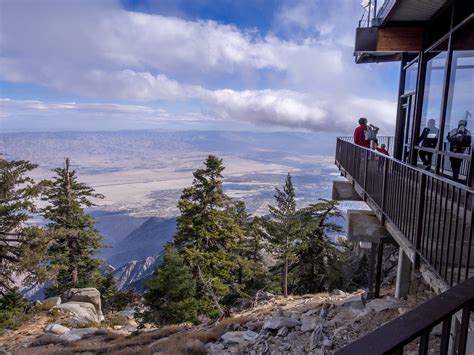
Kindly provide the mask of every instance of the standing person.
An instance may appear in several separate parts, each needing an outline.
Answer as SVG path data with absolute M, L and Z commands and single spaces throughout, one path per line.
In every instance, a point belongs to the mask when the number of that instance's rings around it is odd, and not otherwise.
M 448 134 L 447 139 L 450 144 L 450 151 L 454 153 L 458 153 L 463 154 L 467 148 L 471 146 L 471 132 L 466 128 L 467 124 L 467 120 L 459 120 L 458 127 L 452 130 Z M 453 174 L 453 179 L 458 181 L 461 166 L 462 162 L 462 159 L 454 157 L 450 157 L 451 166 Z
M 367 124 L 368 122 L 367 118 L 360 118 L 358 122 L 359 122 L 359 126 L 355 129 L 354 134 L 354 140 L 355 144 L 356 144 L 363 147 L 370 148 L 370 140 L 366 139 L 366 136 L 365 131 L 369 129 L 368 128 Z
M 419 142 L 423 148 L 424 147 L 434 149 L 437 145 L 439 134 L 439 130 L 436 126 L 436 121 L 433 119 L 429 119 L 427 123 L 427 127 L 424 128 L 420 137 L 419 138 Z M 423 168 L 426 170 L 431 170 L 432 158 L 433 153 L 421 150 L 420 149 L 419 154 L 420 158 L 423 164 Z

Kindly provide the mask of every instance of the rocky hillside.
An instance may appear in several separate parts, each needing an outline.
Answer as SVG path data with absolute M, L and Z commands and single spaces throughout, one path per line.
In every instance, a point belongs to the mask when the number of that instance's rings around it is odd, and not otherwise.
M 155 269 L 159 266 L 161 259 L 159 256 L 151 256 L 139 261 L 134 260 L 114 270 L 112 273 L 116 281 L 119 290 L 133 290 L 141 293 L 143 289 L 143 285 L 146 280 L 151 277 Z
M 217 323 L 211 322 L 199 325 L 182 324 L 156 328 L 137 329 L 132 319 L 123 325 L 113 325 L 106 315 L 106 321 L 100 324 L 87 323 L 87 328 L 70 328 L 66 329 L 50 324 L 51 320 L 43 315 L 24 327 L 0 336 L 0 349 L 15 354 L 154 354 L 214 354 L 218 355 L 237 354 L 302 354 L 306 353 L 321 354 L 329 354 L 378 327 L 384 323 L 399 316 L 434 295 L 420 281 L 411 288 L 417 292 L 409 296 L 407 300 L 394 299 L 388 295 L 393 293 L 393 289 L 385 288 L 381 299 L 365 300 L 363 290 L 350 294 L 339 291 L 329 294 L 319 294 L 285 298 L 277 297 L 267 293 L 260 294 L 247 308 Z M 436 329 L 431 333 L 434 338 L 439 337 L 440 333 Z M 121 313 L 130 317 L 133 311 Z

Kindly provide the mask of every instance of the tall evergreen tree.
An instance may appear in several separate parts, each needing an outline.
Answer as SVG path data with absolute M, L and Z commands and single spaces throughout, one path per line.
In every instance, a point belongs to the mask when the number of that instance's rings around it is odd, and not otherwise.
M 8 161 L 0 158 L 0 293 L 2 297 L 13 292 L 13 282 L 12 277 L 16 274 L 27 275 L 27 281 L 42 281 L 47 275 L 41 264 L 45 259 L 47 244 L 46 235 L 41 229 L 25 225 L 32 213 L 37 212 L 34 200 L 38 195 L 41 188 L 40 184 L 36 184 L 33 179 L 25 175 L 38 166 L 27 161 Z
M 235 252 L 238 268 L 236 275 L 236 288 L 240 296 L 250 296 L 259 289 L 264 287 L 265 283 L 265 269 L 263 263 L 263 256 L 264 242 L 266 235 L 264 231 L 261 217 L 252 217 L 247 213 L 244 201 L 237 201 L 234 208 L 235 218 L 243 233 L 239 235 Z
M 193 322 L 197 320 L 197 315 L 196 284 L 190 269 L 186 264 L 183 258 L 171 244 L 166 246 L 162 264 L 156 269 L 152 278 L 145 284 L 144 303 L 148 308 L 142 316 L 144 322 L 151 322 L 159 325 L 189 321 Z
M 322 201 L 309 206 L 298 211 L 298 217 L 301 222 L 301 226 L 303 234 L 300 241 L 297 245 L 296 258 L 295 262 L 290 266 L 292 278 L 293 289 L 298 293 L 314 293 L 328 290 L 342 286 L 342 276 L 340 264 L 341 254 L 334 242 L 332 242 L 326 234 L 330 231 L 341 231 L 341 226 L 331 222 L 332 218 L 340 216 L 340 212 L 335 201 L 320 200 Z
M 302 237 L 301 222 L 297 215 L 295 191 L 290 173 L 288 173 L 283 189 L 277 188 L 274 196 L 276 201 L 276 207 L 270 206 L 269 207 L 272 218 L 267 224 L 267 231 L 268 231 L 273 252 L 277 258 L 281 262 L 282 274 L 282 292 L 285 298 L 288 296 L 288 269 L 289 263 L 295 259 L 296 255 L 296 242 Z
M 192 269 L 194 279 L 197 281 L 197 290 L 198 296 L 203 302 L 202 308 L 205 313 L 210 313 L 212 309 L 211 302 L 216 308 L 220 308 L 219 301 L 229 291 L 234 279 L 234 273 L 238 267 L 233 255 L 237 242 L 243 232 L 235 218 L 233 201 L 223 192 L 223 178 L 222 173 L 224 169 L 221 158 L 211 155 L 204 161 L 204 168 L 198 169 L 193 173 L 194 179 L 191 187 L 184 189 L 178 204 L 180 214 L 177 219 L 177 231 L 175 237 L 175 245 L 182 254 L 185 261 Z M 207 306 L 203 304 L 207 302 Z
M 57 175 L 47 183 L 43 199 L 49 202 L 48 206 L 43 209 L 44 215 L 50 222 L 48 227 L 54 237 L 49 249 L 50 258 L 50 265 L 58 269 L 55 285 L 49 289 L 48 294 L 57 294 L 72 287 L 85 287 L 98 286 L 100 260 L 93 257 L 101 246 L 101 237 L 95 227 L 95 220 L 83 210 L 94 205 L 90 198 L 103 198 L 103 195 L 95 193 L 94 189 L 78 181 L 75 171 L 70 169 L 70 162 L 67 158 L 63 168 L 57 168 L 53 170 Z

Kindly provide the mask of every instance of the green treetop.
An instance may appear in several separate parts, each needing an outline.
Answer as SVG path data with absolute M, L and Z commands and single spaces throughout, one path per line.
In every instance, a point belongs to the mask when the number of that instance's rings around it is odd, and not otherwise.
M 27 275 L 27 281 L 41 281 L 46 277 L 45 268 L 40 266 L 44 258 L 47 245 L 47 239 L 41 228 L 29 227 L 25 224 L 36 210 L 34 200 L 38 195 L 41 188 L 40 184 L 36 184 L 33 179 L 25 175 L 37 166 L 27 161 L 8 161 L 0 158 L 0 278 L 0 295 L 4 296 L 13 292 L 13 284 L 12 275 L 17 274 Z
M 56 294 L 72 287 L 88 287 L 95 286 L 99 278 L 99 270 L 100 260 L 93 257 L 101 246 L 101 237 L 95 227 L 95 220 L 83 210 L 94 205 L 90 198 L 104 198 L 99 194 L 95 193 L 94 189 L 78 181 L 75 171 L 70 169 L 69 159 L 65 159 L 64 168 L 57 168 L 53 170 L 57 175 L 47 183 L 43 199 L 50 203 L 43 211 L 45 217 L 51 222 L 47 225 L 53 236 L 53 240 L 49 249 L 51 259 L 50 264 L 58 270 L 55 286 L 49 290 L 49 294 Z
M 178 204 L 180 214 L 177 219 L 177 231 L 175 237 L 175 245 L 182 254 L 185 261 L 191 268 L 194 277 L 198 282 L 198 298 L 205 300 L 210 298 L 218 309 L 218 300 L 229 291 L 230 287 L 235 279 L 234 273 L 238 266 L 233 254 L 239 239 L 243 232 L 235 218 L 233 201 L 223 192 L 223 178 L 222 173 L 224 169 L 221 158 L 211 155 L 204 161 L 204 168 L 198 169 L 193 173 L 194 179 L 191 187 L 184 189 Z M 205 313 L 210 313 L 208 309 Z
M 154 323 L 159 325 L 184 322 L 185 321 L 197 321 L 197 315 L 196 284 L 190 269 L 185 263 L 182 257 L 171 244 L 165 246 L 165 250 L 162 264 L 156 269 L 152 278 L 145 283 L 144 303 L 147 309 L 142 316 L 142 321 Z
M 341 257 L 339 250 L 326 234 L 330 231 L 341 231 L 341 227 L 336 224 L 331 222 L 332 218 L 340 216 L 340 212 L 335 201 L 321 200 L 317 203 L 309 206 L 298 211 L 298 218 L 300 219 L 302 228 L 302 236 L 296 247 L 296 260 L 290 267 L 290 271 L 293 288 L 295 292 L 300 294 L 320 292 L 342 287 L 342 278 L 340 261 Z
M 283 189 L 277 188 L 274 196 L 276 201 L 276 206 L 269 206 L 272 219 L 268 221 L 267 226 L 271 247 L 276 257 L 281 262 L 282 274 L 282 292 L 285 298 L 288 296 L 288 267 L 290 262 L 295 259 L 296 255 L 295 241 L 299 241 L 302 235 L 301 224 L 297 214 L 295 190 L 293 186 L 291 175 L 288 173 Z

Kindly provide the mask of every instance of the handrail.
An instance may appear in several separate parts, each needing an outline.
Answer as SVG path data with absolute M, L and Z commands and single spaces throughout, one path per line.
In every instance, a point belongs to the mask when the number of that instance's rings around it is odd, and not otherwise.
M 359 149 L 362 149 L 370 152 L 375 153 L 381 156 L 385 159 L 389 159 L 394 161 L 398 164 L 400 164 L 407 167 L 407 168 L 416 170 L 423 174 L 439 180 L 447 181 L 452 184 L 459 188 L 466 190 L 470 192 L 474 192 L 474 188 L 468 186 L 455 181 L 447 179 L 432 172 L 420 169 L 397 159 L 392 156 L 388 156 L 380 153 L 375 150 L 361 146 L 355 144 L 353 136 L 341 136 L 336 139 L 351 143 Z M 378 136 L 378 140 L 386 138 L 391 139 L 395 136 Z M 423 148 L 423 150 L 437 152 L 436 150 L 428 148 Z M 456 157 L 458 155 L 464 157 L 460 154 L 456 154 L 452 153 L 448 155 Z M 465 158 L 470 160 L 470 157 L 465 157 Z
M 447 354 L 448 351 L 452 317 L 455 313 L 462 309 L 460 332 L 457 344 L 457 354 L 465 354 L 470 317 L 474 303 L 474 277 L 423 303 L 419 306 L 337 351 L 334 355 L 353 355 L 403 354 L 404 346 L 420 337 L 419 346 L 420 355 L 428 351 L 430 331 L 438 324 L 443 324 L 441 337 L 440 354 Z
M 375 208 L 380 219 L 394 226 L 416 250 L 415 264 L 424 259 L 451 287 L 474 275 L 474 232 L 473 228 L 474 192 L 472 188 L 428 172 L 367 148 L 355 145 L 351 137 L 341 137 L 337 139 L 336 152 L 336 163 L 344 175 L 351 178 L 363 190 L 362 197 Z

